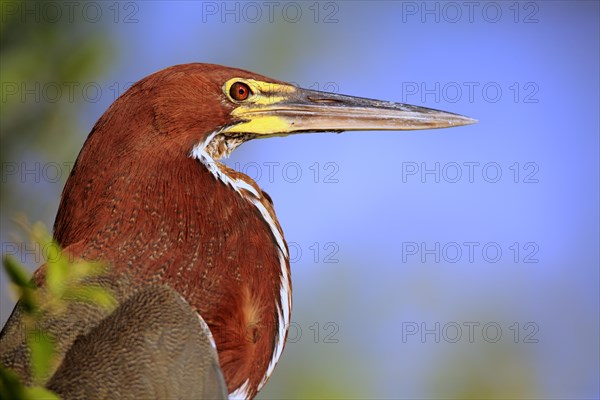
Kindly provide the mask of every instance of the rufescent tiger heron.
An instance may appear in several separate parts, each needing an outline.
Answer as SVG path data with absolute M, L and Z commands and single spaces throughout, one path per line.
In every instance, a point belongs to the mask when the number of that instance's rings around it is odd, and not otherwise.
M 147 398 L 151 397 L 212 398 L 216 397 L 253 398 L 269 378 L 282 353 L 285 344 L 292 303 L 288 248 L 269 196 L 247 176 L 217 162 L 250 139 L 309 132 L 363 130 L 409 130 L 450 127 L 472 124 L 475 120 L 456 114 L 410 105 L 307 90 L 243 70 L 199 63 L 168 67 L 137 82 L 110 106 L 93 128 L 80 153 L 64 189 L 54 227 L 54 237 L 68 253 L 82 259 L 101 260 L 110 266 L 110 276 L 99 280 L 117 294 L 118 308 L 108 315 L 88 305 L 74 304 L 66 316 L 45 323 L 45 328 L 54 334 L 61 362 L 45 385 L 66 398 Z M 27 348 L 19 331 L 21 312 L 18 304 L 2 332 L 0 359 L 26 382 L 31 381 Z M 43 265 L 33 276 L 36 283 L 43 286 Z

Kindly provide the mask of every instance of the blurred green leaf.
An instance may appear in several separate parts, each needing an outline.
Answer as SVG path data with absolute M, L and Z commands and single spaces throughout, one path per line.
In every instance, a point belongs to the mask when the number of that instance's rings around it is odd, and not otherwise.
M 52 363 L 54 359 L 54 343 L 42 332 L 36 329 L 31 335 L 28 335 L 28 345 L 31 351 L 31 369 L 34 382 L 43 382 L 48 378 L 49 373 L 52 369 Z
M 35 301 L 34 294 L 35 286 L 30 281 L 26 270 L 21 267 L 13 257 L 9 255 L 4 255 L 3 262 L 4 268 L 10 280 L 14 285 L 17 291 L 17 293 L 26 312 L 31 313 L 35 312 L 37 309 L 37 305 Z
M 15 374 L 11 371 L 0 364 L 0 398 L 5 399 L 25 399 L 25 391 L 23 387 Z
M 95 305 L 110 310 L 116 308 L 116 300 L 110 291 L 100 286 L 85 283 L 88 278 L 106 273 L 106 269 L 102 264 L 79 259 L 72 260 L 51 237 L 44 225 L 40 223 L 30 225 L 25 217 L 21 217 L 16 221 L 28 235 L 32 242 L 42 244 L 48 249 L 45 268 L 45 280 L 38 289 L 29 278 L 25 268 L 9 255 L 4 258 L 5 269 L 21 300 L 25 313 L 23 320 L 25 330 L 28 334 L 26 340 L 30 351 L 32 376 L 34 383 L 43 384 L 55 370 L 57 361 L 54 339 L 39 327 L 39 321 L 46 317 L 61 315 L 67 311 L 70 302 L 81 302 Z M 0 393 L 10 389 L 11 398 L 21 399 L 30 398 L 58 398 L 50 392 L 40 387 L 21 393 L 18 385 L 15 386 L 13 377 L 9 372 L 0 382 L 6 381 L 9 385 L 9 389 L 0 388 Z
M 64 299 L 71 301 L 85 302 L 90 304 L 94 304 L 110 310 L 114 309 L 116 305 L 116 301 L 113 295 L 105 289 L 99 286 L 85 285 L 87 286 L 71 287 L 64 291 Z
M 60 397 L 52 392 L 40 386 L 30 387 L 25 388 L 25 398 L 33 400 L 60 400 Z
M 8 254 L 4 256 L 4 263 L 5 269 L 11 280 L 16 285 L 20 288 L 26 287 L 31 288 L 35 287 L 29 282 L 29 277 L 26 271 L 22 269 L 16 260 L 12 256 Z
M 24 387 L 13 372 L 5 368 L 0 363 L 0 399 L 21 400 L 60 400 L 60 397 L 47 389 L 39 386 L 28 387 Z

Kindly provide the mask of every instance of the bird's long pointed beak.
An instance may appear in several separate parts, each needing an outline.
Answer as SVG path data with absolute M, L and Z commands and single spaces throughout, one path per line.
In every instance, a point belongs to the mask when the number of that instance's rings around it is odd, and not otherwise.
M 476 120 L 460 115 L 443 111 L 406 104 L 383 101 L 304 89 L 289 85 L 271 84 L 267 87 L 258 85 L 255 80 L 251 86 L 254 98 L 234 109 L 232 115 L 240 122 L 226 129 L 230 132 L 253 133 L 258 136 L 281 135 L 303 132 L 369 130 L 410 130 L 442 128 L 473 124 Z

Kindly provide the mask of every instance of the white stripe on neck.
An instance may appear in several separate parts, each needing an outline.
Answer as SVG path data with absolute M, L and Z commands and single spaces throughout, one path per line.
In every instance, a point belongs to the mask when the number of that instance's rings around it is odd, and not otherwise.
M 229 177 L 221 168 L 220 164 L 212 159 L 210 155 L 206 152 L 206 148 L 212 139 L 222 131 L 216 131 L 208 136 L 204 142 L 198 144 L 192 149 L 191 156 L 201 162 L 212 174 L 218 180 L 231 187 L 243 198 L 255 206 L 267 223 L 278 246 L 280 269 L 280 301 L 277 305 L 278 321 L 278 335 L 275 339 L 275 346 L 272 357 L 265 375 L 258 386 L 258 391 L 264 385 L 273 371 L 282 353 L 285 342 L 285 338 L 290 324 L 291 304 L 291 284 L 287 266 L 288 252 L 286 248 L 284 239 L 271 215 L 261 200 L 262 196 L 254 187 L 243 180 Z M 249 381 L 247 381 L 231 393 L 229 398 L 247 398 Z

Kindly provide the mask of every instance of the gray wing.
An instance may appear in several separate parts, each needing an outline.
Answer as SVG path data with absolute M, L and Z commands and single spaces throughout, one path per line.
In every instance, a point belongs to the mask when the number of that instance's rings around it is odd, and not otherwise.
M 227 399 L 226 385 L 218 363 L 218 357 L 207 327 L 195 311 L 173 290 L 165 286 L 148 286 L 132 292 L 126 280 L 116 284 L 117 299 L 123 299 L 114 311 L 109 314 L 89 305 L 74 304 L 65 316 L 42 321 L 41 331 L 50 333 L 52 338 L 56 338 L 56 347 L 61 361 L 56 370 L 46 383 L 46 387 L 65 399 L 110 398 L 136 399 L 147 398 Z M 21 322 L 22 312 L 18 305 L 0 335 L 0 361 L 5 367 L 12 368 L 25 383 L 31 383 L 29 368 L 29 357 Z

